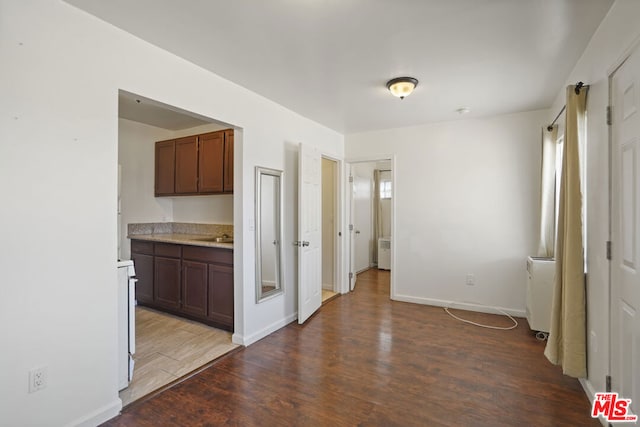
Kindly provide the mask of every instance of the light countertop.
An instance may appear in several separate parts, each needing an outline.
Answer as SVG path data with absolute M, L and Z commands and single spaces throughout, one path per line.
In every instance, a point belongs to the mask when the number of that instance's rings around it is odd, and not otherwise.
M 227 249 L 233 249 L 233 243 L 224 243 L 215 241 L 215 236 L 209 235 L 191 234 L 169 233 L 154 233 L 152 234 L 131 234 L 127 237 L 133 240 L 138 240 L 169 243 L 207 247 L 213 247 Z

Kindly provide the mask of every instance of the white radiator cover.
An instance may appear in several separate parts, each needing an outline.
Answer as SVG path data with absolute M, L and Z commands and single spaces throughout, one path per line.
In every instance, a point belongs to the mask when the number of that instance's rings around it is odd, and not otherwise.
M 526 317 L 530 327 L 533 331 L 549 332 L 550 326 L 552 300 L 553 296 L 553 286 L 555 271 L 555 260 L 551 258 L 528 257 L 527 262 L 527 271 L 526 308 Z
M 390 270 L 391 258 L 391 238 L 383 237 L 378 239 L 378 269 Z

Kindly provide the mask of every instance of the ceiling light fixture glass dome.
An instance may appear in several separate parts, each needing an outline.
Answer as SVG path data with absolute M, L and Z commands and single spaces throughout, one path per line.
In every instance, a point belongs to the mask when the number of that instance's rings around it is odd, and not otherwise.
M 391 80 L 387 82 L 387 88 L 393 95 L 402 99 L 412 93 L 418 83 L 417 79 L 410 77 L 399 77 Z

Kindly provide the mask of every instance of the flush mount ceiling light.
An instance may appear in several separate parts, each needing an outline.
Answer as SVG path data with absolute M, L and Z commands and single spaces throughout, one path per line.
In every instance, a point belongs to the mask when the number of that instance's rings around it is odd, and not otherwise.
M 393 95 L 402 99 L 406 96 L 410 95 L 418 83 L 417 79 L 410 77 L 399 77 L 388 81 L 386 87 Z
M 471 110 L 467 107 L 462 107 L 455 110 L 457 113 L 461 115 L 469 113 Z

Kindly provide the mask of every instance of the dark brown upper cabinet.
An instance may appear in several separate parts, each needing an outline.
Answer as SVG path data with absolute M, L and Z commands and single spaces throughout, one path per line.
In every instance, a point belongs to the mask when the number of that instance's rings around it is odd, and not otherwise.
M 233 130 L 227 130 L 223 132 L 225 136 L 224 157 L 224 166 L 223 191 L 229 193 L 233 193 L 233 174 L 234 152 L 234 134 Z
M 225 137 L 224 132 L 215 132 L 199 136 L 200 146 L 199 169 L 199 174 L 200 192 L 219 193 L 224 192 L 223 179 L 225 158 L 224 157 Z
M 198 192 L 198 136 L 189 136 L 191 137 L 180 138 L 175 141 L 175 193 L 180 194 L 194 194 Z
M 163 196 L 175 194 L 175 141 L 171 140 L 172 141 L 161 141 L 156 143 L 155 150 L 155 196 Z
M 197 195 L 202 194 L 228 194 L 233 193 L 233 151 L 234 137 L 233 130 L 223 130 L 215 132 L 185 137 L 174 140 L 156 142 L 155 177 L 155 196 Z

